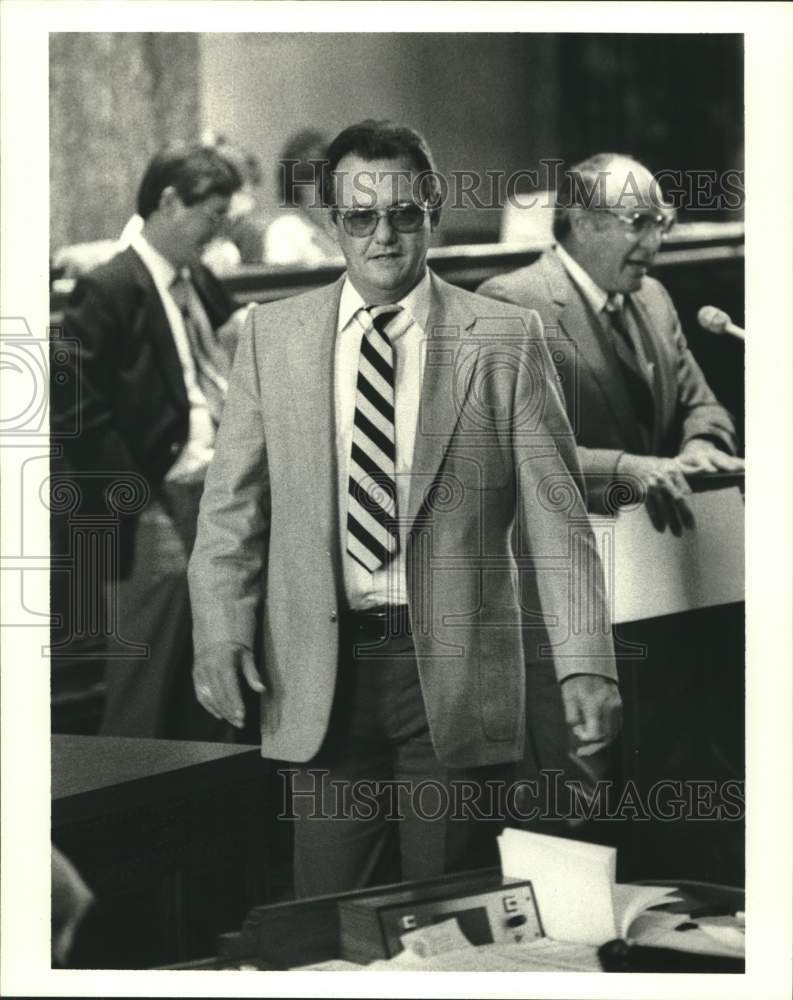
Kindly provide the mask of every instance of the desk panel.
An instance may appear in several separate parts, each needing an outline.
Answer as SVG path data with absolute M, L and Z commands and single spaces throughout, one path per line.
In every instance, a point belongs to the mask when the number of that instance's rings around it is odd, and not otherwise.
M 205 955 L 218 933 L 238 923 L 250 906 L 268 898 L 270 853 L 274 830 L 270 768 L 261 758 L 258 748 L 170 741 L 60 735 L 52 737 L 53 767 L 52 840 L 79 870 L 98 901 L 81 929 L 70 961 L 77 967 L 143 968 Z

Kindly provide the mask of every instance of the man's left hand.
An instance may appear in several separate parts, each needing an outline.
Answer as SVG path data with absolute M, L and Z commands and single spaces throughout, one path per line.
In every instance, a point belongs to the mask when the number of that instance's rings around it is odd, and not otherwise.
M 733 472 L 739 472 L 744 470 L 744 460 L 726 453 L 719 449 L 712 441 L 702 438 L 695 438 L 688 441 L 678 456 L 678 460 L 685 474 L 700 473 Z
M 578 743 L 577 752 L 579 756 L 590 756 L 601 750 L 615 739 L 620 730 L 622 722 L 622 702 L 616 681 L 599 675 L 587 674 L 575 674 L 560 682 L 566 721 Z

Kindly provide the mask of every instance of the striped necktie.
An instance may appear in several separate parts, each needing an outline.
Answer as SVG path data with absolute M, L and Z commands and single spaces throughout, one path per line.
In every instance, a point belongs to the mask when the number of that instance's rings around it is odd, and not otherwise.
M 216 427 L 219 423 L 228 386 L 226 375 L 227 371 L 226 355 L 221 346 L 217 343 L 214 332 L 202 307 L 189 275 L 183 273 L 177 276 L 171 286 L 171 294 L 179 309 L 189 341 L 195 366 L 198 385 L 206 400 L 209 412 Z
M 346 551 L 371 573 L 388 564 L 397 554 L 399 546 L 395 468 L 396 455 L 394 413 L 395 363 L 393 346 L 386 329 L 402 307 L 382 306 L 369 308 L 362 313 L 369 322 L 361 340 L 348 489 Z
M 615 297 L 610 295 L 604 307 L 605 320 L 612 333 L 612 342 L 623 371 L 627 391 L 637 417 L 647 429 L 652 428 L 654 420 L 654 399 L 650 373 L 643 365 L 637 353 L 636 347 L 629 331 L 624 308 Z

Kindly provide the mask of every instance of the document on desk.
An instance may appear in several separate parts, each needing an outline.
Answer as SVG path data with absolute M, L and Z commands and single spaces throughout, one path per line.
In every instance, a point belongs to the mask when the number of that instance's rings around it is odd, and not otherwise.
M 601 971 L 596 948 L 592 946 L 553 941 L 545 938 L 514 944 L 489 944 L 477 946 L 469 945 L 465 948 L 423 958 L 412 952 L 404 951 L 390 959 L 373 962 L 365 967 L 364 971 L 449 971 L 508 972 L 523 971 L 552 972 L 564 971 L 597 972 Z
M 531 880 L 545 935 L 560 941 L 575 941 L 583 944 L 598 945 L 617 937 L 612 892 L 616 871 L 616 849 L 508 828 L 498 837 L 503 875 L 511 877 Z
M 679 899 L 672 887 L 616 884 L 616 852 L 614 848 L 508 828 L 498 837 L 503 875 L 532 881 L 544 933 L 553 939 L 597 946 L 619 937 L 628 937 L 638 916 L 648 908 Z
M 647 913 L 642 915 L 635 921 L 631 931 L 631 938 L 642 945 L 731 958 L 743 958 L 745 954 L 745 935 L 743 925 L 732 915 L 699 918 L 695 921 L 680 914 Z
M 402 934 L 400 940 L 406 952 L 410 952 L 422 958 L 438 955 L 448 952 L 473 947 L 462 931 L 456 918 L 451 918 L 446 920 Z

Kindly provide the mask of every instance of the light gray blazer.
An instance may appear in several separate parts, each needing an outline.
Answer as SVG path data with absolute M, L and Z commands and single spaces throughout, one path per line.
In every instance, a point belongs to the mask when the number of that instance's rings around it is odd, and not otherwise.
M 616 678 L 601 570 L 578 485 L 580 474 L 574 443 L 537 314 L 462 291 L 433 276 L 427 347 L 408 508 L 401 519 L 408 569 L 408 593 L 420 678 L 434 746 L 440 760 L 457 767 L 517 760 L 522 756 L 525 736 L 527 663 L 553 660 L 558 678 L 582 672 Z M 238 346 L 226 407 L 202 500 L 197 539 L 189 570 L 196 650 L 231 641 L 253 648 L 269 693 L 262 700 L 262 749 L 264 756 L 301 762 L 314 757 L 326 733 L 336 680 L 340 618 L 344 610 L 334 439 L 334 353 L 341 280 L 329 287 L 253 309 Z

